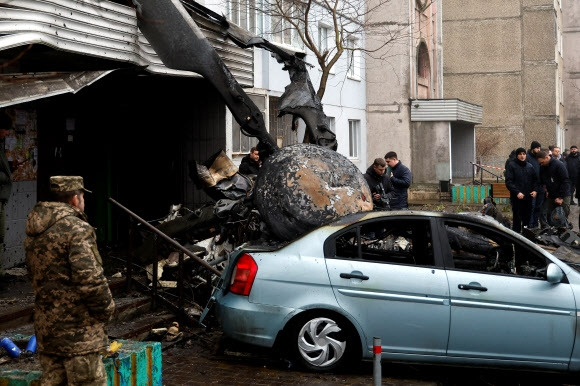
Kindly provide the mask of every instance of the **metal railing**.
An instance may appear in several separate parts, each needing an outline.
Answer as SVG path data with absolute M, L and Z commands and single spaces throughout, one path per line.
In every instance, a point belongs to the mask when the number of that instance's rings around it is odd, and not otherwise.
M 197 324 L 198 320 L 191 318 L 184 308 L 185 299 L 184 294 L 184 276 L 183 272 L 184 260 L 184 255 L 187 255 L 198 263 L 210 273 L 221 277 L 221 272 L 191 251 L 184 247 L 179 243 L 113 199 L 109 197 L 109 201 L 114 204 L 125 212 L 130 216 L 129 237 L 129 251 L 126 265 L 127 291 L 129 291 L 133 282 L 140 283 L 132 280 L 135 265 L 132 260 L 133 256 L 133 243 L 134 227 L 136 222 L 144 226 L 153 233 L 155 239 L 152 267 L 152 288 L 150 289 L 145 285 L 146 290 L 151 291 L 152 301 L 152 310 L 156 309 L 158 299 L 175 312 L 186 319 Z M 177 279 L 177 283 L 178 301 L 177 305 L 162 295 L 158 293 L 158 242 L 162 240 L 169 244 L 171 248 L 179 252 Z M 211 283 L 210 279 L 207 283 Z
M 486 166 L 469 161 L 472 166 L 472 180 L 474 185 L 476 184 L 483 185 L 484 173 L 486 173 L 492 176 L 492 178 L 495 178 L 497 183 L 501 178 L 501 180 L 505 180 L 503 176 L 495 173 L 490 170 Z M 477 175 L 479 175 L 479 181 L 475 180 Z

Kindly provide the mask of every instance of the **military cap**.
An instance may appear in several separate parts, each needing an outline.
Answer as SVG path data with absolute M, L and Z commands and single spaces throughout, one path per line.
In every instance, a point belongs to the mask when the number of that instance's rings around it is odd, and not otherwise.
M 83 178 L 79 176 L 50 176 L 50 190 L 54 192 L 65 192 L 70 191 L 81 190 L 89 193 L 93 193 L 85 188 L 84 189 Z

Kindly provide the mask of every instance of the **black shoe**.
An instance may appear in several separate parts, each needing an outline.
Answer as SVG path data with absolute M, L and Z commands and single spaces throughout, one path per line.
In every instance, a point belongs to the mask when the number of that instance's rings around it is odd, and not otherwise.
M 571 201 L 570 205 L 577 205 L 577 203 L 573 201 Z

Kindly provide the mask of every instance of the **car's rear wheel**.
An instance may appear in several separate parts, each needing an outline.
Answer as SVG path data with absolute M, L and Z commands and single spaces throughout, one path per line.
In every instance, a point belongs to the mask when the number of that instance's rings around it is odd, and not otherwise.
M 349 362 L 356 362 L 360 350 L 357 335 L 350 323 L 340 315 L 320 314 L 313 313 L 300 318 L 293 326 L 290 332 L 291 349 L 296 359 L 304 368 L 320 372 L 332 371 L 345 365 Z

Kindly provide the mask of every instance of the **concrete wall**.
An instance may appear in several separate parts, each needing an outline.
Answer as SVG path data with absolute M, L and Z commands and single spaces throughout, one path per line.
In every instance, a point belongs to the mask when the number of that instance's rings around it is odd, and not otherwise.
M 580 1 L 576 0 L 562 0 L 563 26 L 564 66 L 564 104 L 566 111 L 566 120 L 562 123 L 566 132 L 566 143 L 569 145 L 575 145 L 580 146 Z
M 455 0 L 449 0 L 444 2 L 443 23 L 444 59 L 444 98 L 458 98 L 483 106 L 483 123 L 476 127 L 476 134 L 480 140 L 490 140 L 497 143 L 491 155 L 507 156 L 512 149 L 522 146 L 528 148 L 532 140 L 537 140 L 545 147 L 558 141 L 557 123 L 560 112 L 556 95 L 558 63 L 554 26 L 554 0 L 494 0 L 486 2 Z
M 441 1 L 426 2 L 426 8 L 420 8 L 415 0 L 406 1 L 393 1 L 383 4 L 377 13 L 372 15 L 368 23 L 379 22 L 381 26 L 390 25 L 392 29 L 398 29 L 398 36 L 385 47 L 367 56 L 366 64 L 367 126 L 367 165 L 371 163 L 374 158 L 383 156 L 388 151 L 396 151 L 402 162 L 410 168 L 415 182 L 415 172 L 421 173 L 419 165 L 414 165 L 414 152 L 424 153 L 425 148 L 416 148 L 413 139 L 413 131 L 410 119 L 410 111 L 409 98 L 417 98 L 417 50 L 420 43 L 425 43 L 429 49 L 430 81 L 429 98 L 442 98 L 441 86 L 442 78 L 439 37 Z M 380 32 L 376 29 L 367 29 L 366 47 L 371 52 L 380 46 Z M 371 8 L 377 4 L 377 0 L 370 0 L 367 7 Z M 431 157 L 429 162 L 435 161 Z
M 411 127 L 412 135 L 412 148 L 415 150 L 413 154 L 419 154 L 413 158 L 413 180 L 434 184 L 439 182 L 439 180 L 448 180 L 451 178 L 450 153 L 451 149 L 450 134 L 450 126 L 449 122 L 413 122 Z
M 23 262 L 24 252 L 23 242 L 25 237 L 25 225 L 28 213 L 36 203 L 37 181 L 23 181 L 13 183 L 12 193 L 7 205 L 6 218 L 5 250 L 0 252 L 1 266 L 4 268 L 11 268 Z
M 386 48 L 371 56 L 367 55 L 366 79 L 367 83 L 366 93 L 367 107 L 367 165 L 370 165 L 375 158 L 384 156 L 387 151 L 396 151 L 402 162 L 413 170 L 415 166 L 411 164 L 409 94 L 410 76 L 409 72 L 410 64 L 410 43 L 408 32 L 404 30 L 397 40 L 397 44 L 391 44 Z M 396 23 L 400 28 L 409 22 L 410 16 L 408 2 L 389 2 L 388 7 L 383 7 L 383 14 L 373 16 L 383 21 L 387 20 Z M 374 50 L 380 45 L 380 37 L 375 37 L 372 31 L 367 31 L 367 49 Z M 369 8 L 377 4 L 374 0 L 369 2 Z

